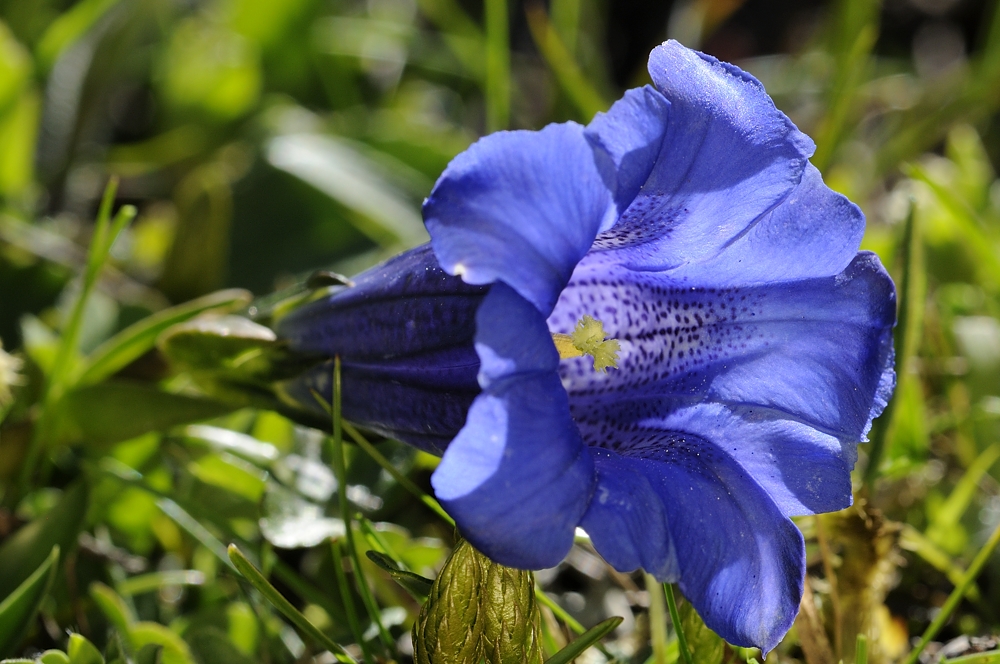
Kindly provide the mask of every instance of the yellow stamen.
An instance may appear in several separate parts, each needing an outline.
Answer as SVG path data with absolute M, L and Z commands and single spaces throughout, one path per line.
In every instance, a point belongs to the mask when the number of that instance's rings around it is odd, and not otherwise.
M 594 369 L 605 374 L 608 367 L 617 368 L 618 354 L 620 350 L 620 343 L 614 339 L 607 339 L 601 322 L 586 314 L 577 324 L 571 335 L 556 333 L 552 335 L 556 347 L 561 359 L 577 357 L 588 355 L 592 355 Z

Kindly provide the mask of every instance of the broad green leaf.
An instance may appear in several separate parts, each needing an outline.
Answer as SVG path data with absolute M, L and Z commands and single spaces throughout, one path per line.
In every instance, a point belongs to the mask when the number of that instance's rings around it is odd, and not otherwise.
M 613 631 L 624 620 L 620 617 L 612 617 L 600 623 L 582 634 L 546 661 L 545 664 L 568 664 L 589 648 L 595 645 L 605 636 Z
M 466 540 L 460 540 L 432 586 L 429 598 L 421 608 L 413 627 L 414 664 L 462 664 L 479 661 L 483 654 L 482 641 L 486 613 L 480 610 L 484 579 L 484 570 L 480 560 L 481 555 Z
M 93 582 L 90 587 L 90 596 L 111 624 L 123 635 L 128 635 L 130 627 L 136 622 L 136 617 L 123 599 L 111 588 L 99 582 Z
M 488 664 L 541 664 L 542 655 L 541 651 L 540 616 L 534 595 L 534 577 L 531 572 L 507 567 L 489 560 L 486 556 L 479 554 L 483 572 L 483 584 L 479 608 L 484 620 L 482 638 L 483 655 Z
M 249 435 L 228 429 L 206 425 L 192 425 L 185 428 L 183 434 L 185 439 L 205 444 L 218 451 L 225 451 L 258 465 L 266 467 L 279 458 L 280 454 L 278 449 L 270 443 L 260 441 Z
M 69 636 L 69 642 L 67 648 L 67 653 L 71 664 L 104 664 L 104 659 L 99 651 L 90 641 L 80 634 L 74 633 Z
M 255 384 L 293 376 L 314 362 L 292 357 L 276 340 L 276 334 L 270 329 L 240 316 L 203 316 L 203 317 L 174 326 L 162 334 L 157 343 L 162 352 L 179 368 L 202 374 Z
M 11 594 L 0 603 L 0 656 L 11 654 L 16 650 L 24 633 L 33 621 L 41 603 L 48 591 L 57 570 L 56 564 L 59 558 L 59 547 L 55 546 L 40 567 L 30 576 Z
M 189 472 L 203 482 L 219 487 L 255 503 L 259 502 L 265 491 L 268 474 L 244 460 L 226 453 L 210 454 L 188 464 Z
M 725 641 L 706 626 L 689 601 L 679 607 L 682 627 L 692 656 L 692 661 L 698 664 L 721 664 L 725 652 Z
M 325 515 L 322 507 L 277 484 L 272 484 L 265 497 L 263 507 L 264 516 L 260 520 L 261 533 L 265 539 L 276 547 L 291 549 L 312 547 L 330 538 L 338 539 L 344 535 L 346 531 L 343 520 Z
M 310 184 L 357 214 L 350 217 L 361 232 L 383 247 L 407 247 L 419 245 L 427 240 L 427 234 L 415 205 L 410 204 L 384 176 L 379 165 L 358 152 L 345 141 L 324 135 L 302 133 L 280 136 L 271 140 L 267 148 L 267 158 L 272 165 Z
M 65 444 L 81 441 L 88 445 L 101 449 L 114 443 L 128 440 L 152 431 L 161 431 L 178 425 L 220 416 L 231 411 L 233 407 L 211 400 L 164 392 L 152 384 L 127 381 L 110 381 L 72 390 L 65 395 L 53 414 L 58 420 L 54 437 L 56 442 Z
M 412 596 L 419 601 L 425 601 L 430 593 L 433 581 L 414 573 L 400 569 L 398 564 L 393 559 L 386 555 L 373 550 L 368 550 L 365 555 L 374 563 L 389 574 L 392 579 L 401 586 Z
M 172 326 L 186 321 L 207 311 L 233 311 L 247 305 L 253 298 L 249 292 L 238 289 L 230 289 L 216 292 L 156 313 L 132 325 L 105 342 L 91 353 L 87 359 L 78 381 L 81 385 L 99 382 L 123 368 L 154 347 L 159 335 Z
M 64 554 L 72 549 L 82 528 L 88 505 L 89 494 L 87 485 L 81 481 L 66 489 L 57 505 L 44 515 L 23 527 L 5 540 L 0 548 L 0 593 L 0 597 L 6 597 L 39 567 L 51 553 L 53 547 L 58 546 Z
M 163 647 L 161 658 L 162 664 L 195 664 L 187 643 L 178 634 L 167 627 L 158 623 L 150 622 L 138 622 L 131 626 L 128 633 L 132 645 L 137 651 L 148 645 L 157 645 Z

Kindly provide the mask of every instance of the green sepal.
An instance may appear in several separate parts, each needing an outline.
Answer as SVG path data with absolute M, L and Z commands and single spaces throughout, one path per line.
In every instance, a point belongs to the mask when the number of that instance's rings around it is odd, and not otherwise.
M 104 659 L 99 650 L 88 640 L 84 636 L 74 633 L 69 636 L 69 642 L 67 648 L 70 664 L 104 664 Z
M 481 609 L 485 616 L 483 628 L 483 654 L 488 664 L 540 664 L 542 657 L 540 639 L 540 615 L 534 596 L 534 579 L 531 571 L 517 570 L 493 562 L 479 553 L 484 583 L 481 601 Z
M 479 661 L 482 656 L 481 638 L 483 633 L 485 613 L 479 610 L 482 595 L 484 567 L 480 559 L 481 555 L 466 541 L 460 540 L 438 576 L 432 584 L 427 602 L 422 606 L 413 628 L 414 664 L 466 664 Z

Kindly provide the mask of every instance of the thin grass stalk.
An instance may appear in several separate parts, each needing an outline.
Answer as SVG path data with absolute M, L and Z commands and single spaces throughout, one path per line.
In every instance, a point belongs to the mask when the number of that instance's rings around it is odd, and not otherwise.
M 511 85 L 510 80 L 509 22 L 507 0 L 486 0 L 485 5 L 486 41 L 486 96 L 487 130 L 491 132 L 507 128 L 509 123 Z
M 369 589 L 358 558 L 352 523 L 352 514 L 346 492 L 347 487 L 346 466 L 342 432 L 342 400 L 341 359 L 335 356 L 332 395 L 332 415 L 333 435 L 331 440 L 334 471 L 338 483 L 337 490 L 340 513 L 345 526 L 345 543 L 350 563 L 355 577 L 357 588 L 371 620 L 377 627 L 380 639 L 388 652 L 392 653 L 396 647 L 381 621 L 380 614 Z M 365 655 L 366 662 L 370 659 L 371 654 L 362 639 L 359 643 Z
M 346 664 L 358 664 L 339 644 L 333 641 L 316 627 L 270 584 L 260 571 L 256 569 L 239 549 L 234 545 L 229 545 L 228 550 L 228 556 L 233 567 L 276 608 L 297 627 L 319 645 L 331 652 L 339 662 Z
M 112 222 L 111 211 L 118 185 L 118 178 L 111 178 L 106 186 L 100 207 L 79 292 L 62 335 L 51 370 L 44 385 L 41 400 L 41 412 L 37 420 L 19 476 L 19 493 L 22 497 L 28 492 L 44 447 L 49 437 L 52 411 L 55 405 L 64 394 L 72 374 L 72 362 L 78 350 L 83 318 L 89 298 L 92 293 L 111 247 L 119 234 L 136 215 L 136 209 L 132 206 L 123 206 Z
M 663 584 L 664 591 L 671 620 L 677 637 L 679 653 L 681 658 L 685 664 L 693 664 L 693 659 L 684 633 L 682 624 L 676 602 L 672 584 Z
M 362 651 L 363 658 L 366 664 L 372 664 L 373 660 L 369 649 L 364 639 L 353 598 L 350 593 L 350 587 L 343 566 L 344 555 L 340 540 L 330 540 L 335 576 L 347 618 L 349 628 L 356 642 Z

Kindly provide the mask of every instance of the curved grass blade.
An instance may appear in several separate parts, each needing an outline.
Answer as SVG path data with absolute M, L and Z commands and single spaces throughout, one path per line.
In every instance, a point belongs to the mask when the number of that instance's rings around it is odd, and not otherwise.
M 954 589 L 934 619 L 925 631 L 916 647 L 912 650 L 904 661 L 904 664 L 916 664 L 920 655 L 929 643 L 948 620 L 966 593 L 968 588 L 974 581 L 1000 542 L 1000 525 L 998 525 L 984 545 L 977 554 L 960 583 Z
M 230 289 L 215 292 L 156 313 L 143 319 L 107 340 L 90 354 L 78 380 L 79 385 L 91 384 L 101 381 L 120 370 L 154 347 L 159 334 L 175 324 L 183 322 L 207 311 L 231 312 L 244 306 L 252 300 L 252 295 L 247 291 L 240 289 Z
M 547 660 L 545 664 L 568 664 L 615 629 L 624 619 L 620 617 L 611 617 L 585 632 L 557 653 Z
M 57 505 L 46 514 L 23 527 L 5 540 L 0 548 L 0 598 L 9 595 L 42 564 L 56 545 L 65 553 L 73 546 L 83 525 L 89 503 L 89 492 L 85 482 L 79 482 L 65 490 Z
M 57 568 L 56 564 L 59 558 L 59 546 L 54 546 L 42 565 L 11 594 L 0 603 L 0 658 L 13 653 L 17 648 L 24 633 L 34 619 L 41 603 L 47 594 L 55 575 Z
M 415 600 L 422 602 L 428 598 L 433 581 L 414 573 L 401 569 L 396 561 L 389 556 L 373 550 L 368 550 L 365 554 L 372 562 L 389 574 L 392 579 L 411 595 Z
M 317 643 L 333 654 L 337 661 L 347 664 L 358 664 L 339 644 L 333 641 L 317 628 L 271 585 L 267 580 L 249 561 L 236 545 L 229 545 L 228 550 L 228 555 L 232 564 L 241 575 L 298 628 Z

